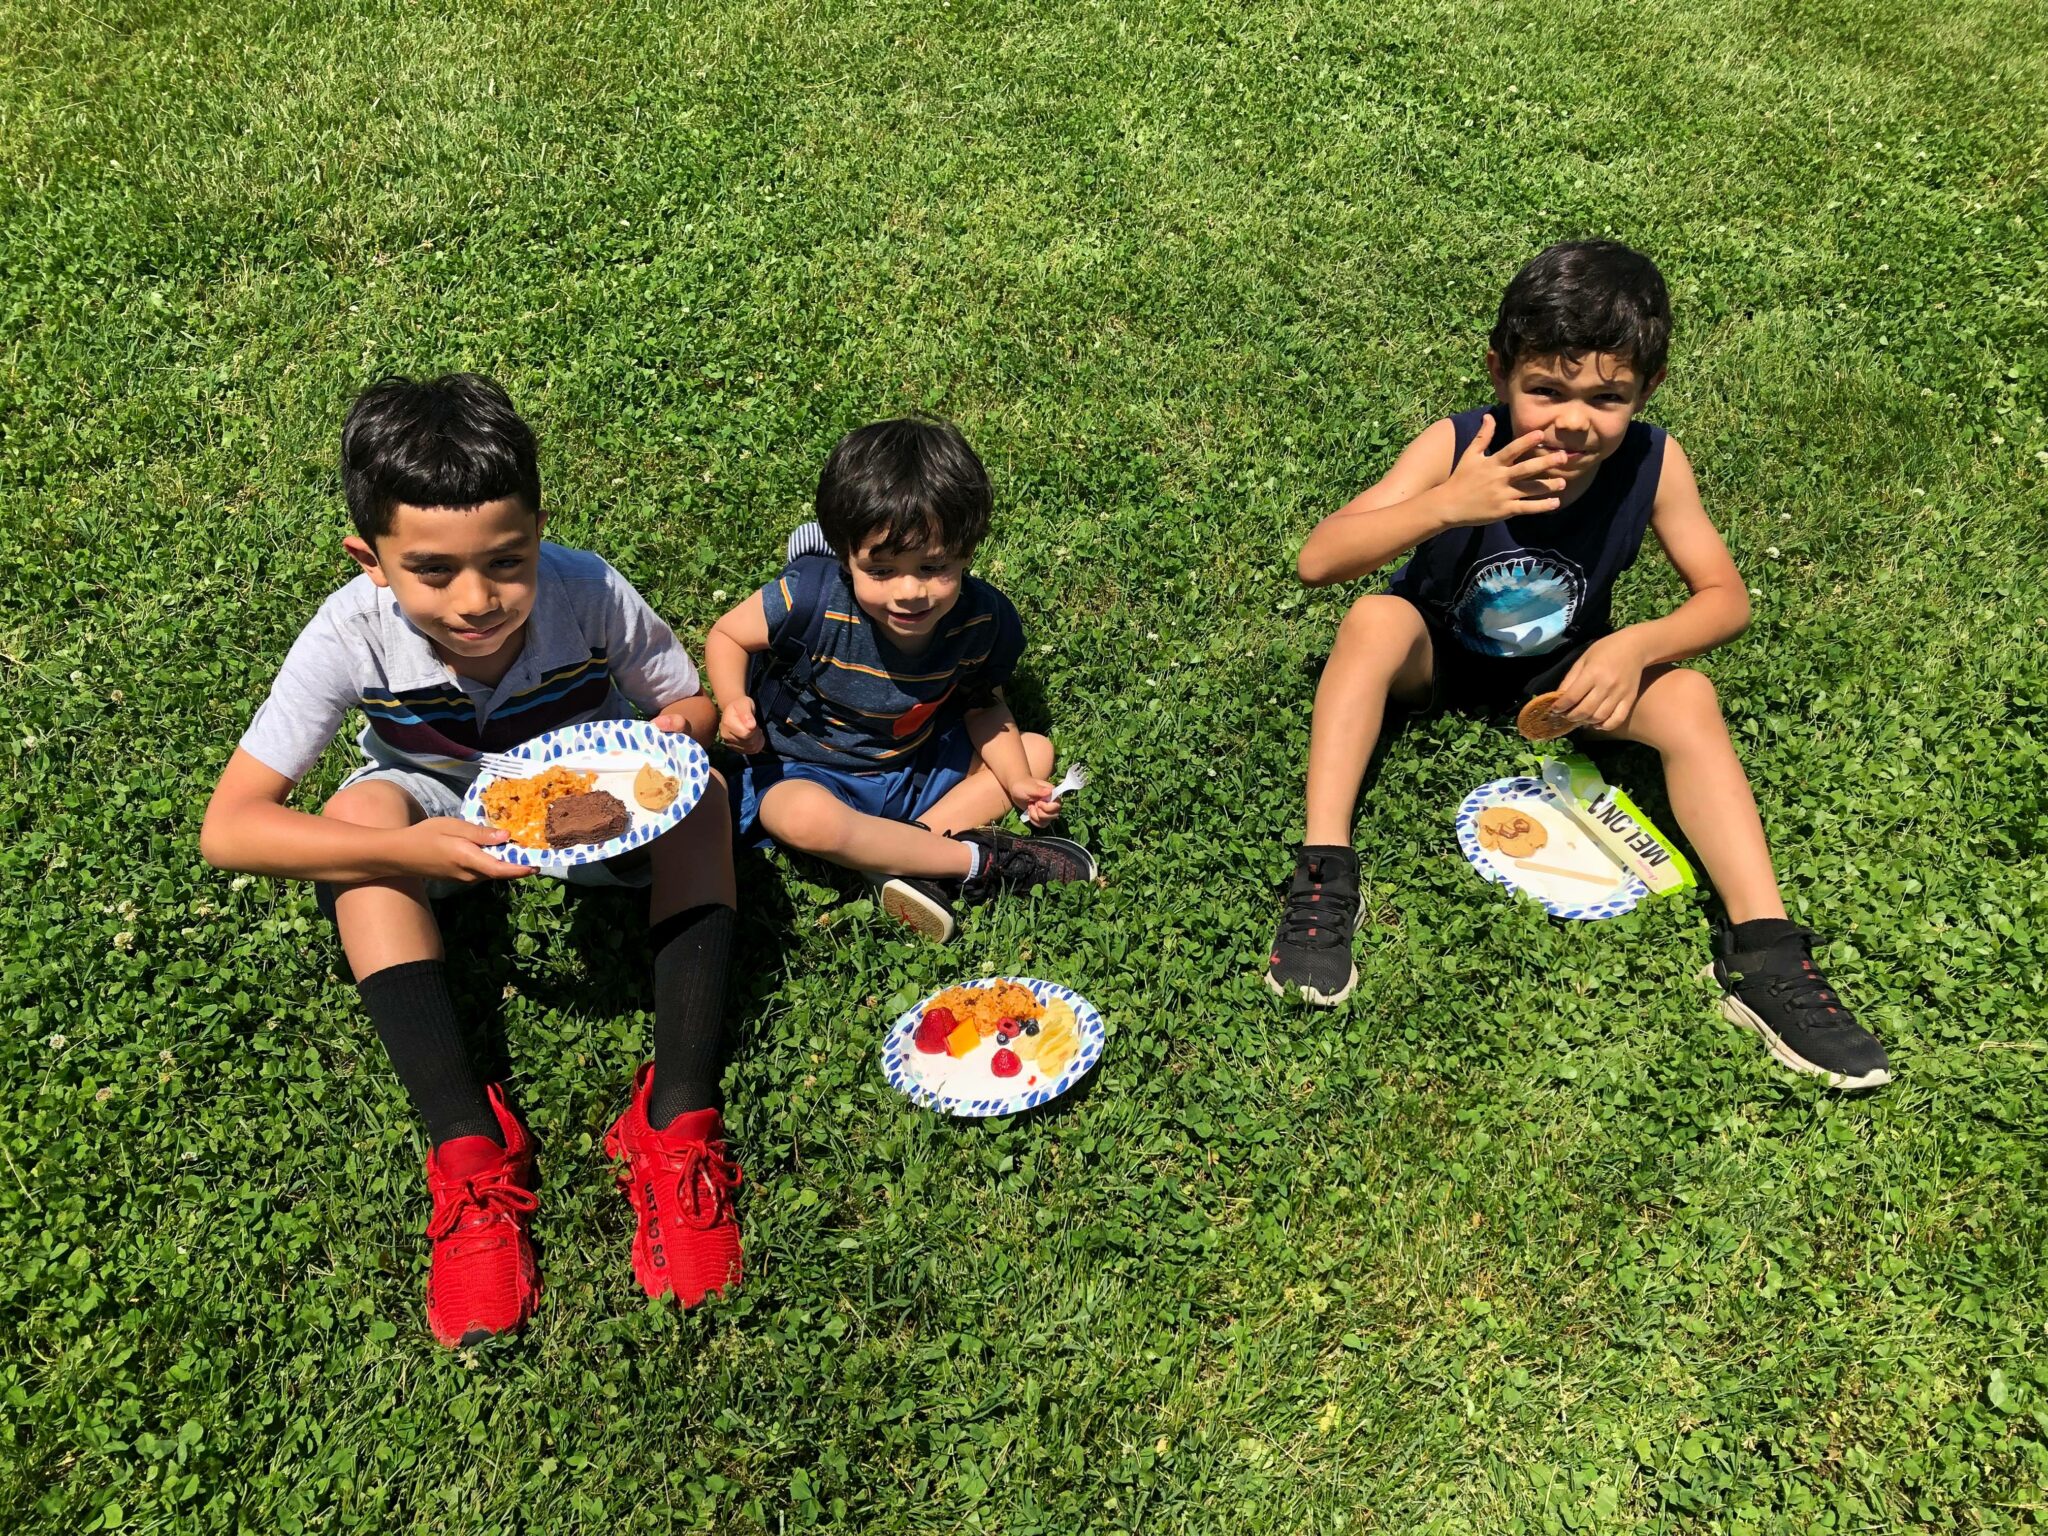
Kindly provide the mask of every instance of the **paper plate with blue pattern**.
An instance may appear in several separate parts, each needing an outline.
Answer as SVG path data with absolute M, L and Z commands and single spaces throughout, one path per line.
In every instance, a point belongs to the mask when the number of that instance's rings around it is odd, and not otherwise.
M 1042 1105 L 1064 1094 L 1090 1072 L 1102 1056 L 1106 1035 L 1101 1012 L 1073 989 L 1045 980 L 1016 976 L 985 978 L 961 985 L 977 989 L 1008 981 L 1027 989 L 1045 1012 L 1035 1021 L 1040 1033 L 1006 1042 L 996 1035 L 980 1039 L 963 1054 L 919 1049 L 916 1035 L 926 1013 L 949 988 L 934 993 L 896 1019 L 882 1040 L 881 1064 L 888 1083 L 916 1103 L 940 1113 L 969 1119 L 1010 1115 Z M 1035 1043 L 1055 1029 L 1064 1029 L 1064 1012 L 1072 1013 L 1074 1047 L 1056 1069 L 1039 1070 Z M 1012 1076 L 995 1073 L 997 1053 L 1015 1046 L 1029 1053 Z
M 548 732 L 506 753 L 531 764 L 534 775 L 556 763 L 595 767 L 599 775 L 591 788 L 613 794 L 625 805 L 629 820 L 625 832 L 604 842 L 556 848 L 530 848 L 507 842 L 488 851 L 507 862 L 539 869 L 553 869 L 599 862 L 643 846 L 681 822 L 698 805 L 710 782 L 711 764 L 703 747 L 687 734 L 660 731 L 650 721 L 621 719 L 583 722 Z M 633 791 L 634 777 L 647 764 L 679 781 L 676 798 L 660 811 L 649 811 L 638 803 Z M 465 820 L 487 827 L 481 794 L 497 777 L 482 772 L 466 793 L 460 809 Z
M 1574 818 L 1549 787 L 1536 778 L 1514 777 L 1482 785 L 1465 798 L 1456 812 L 1456 833 L 1461 853 L 1483 877 L 1539 902 L 1552 916 L 1569 920 L 1601 920 L 1629 911 L 1649 894 L 1643 883 L 1621 865 Z M 1529 829 L 1503 839 L 1501 818 L 1481 819 L 1494 807 L 1519 814 Z

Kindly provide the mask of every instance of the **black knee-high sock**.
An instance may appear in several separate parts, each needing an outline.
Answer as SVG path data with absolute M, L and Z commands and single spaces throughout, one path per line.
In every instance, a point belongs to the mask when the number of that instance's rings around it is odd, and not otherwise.
M 720 1107 L 719 1075 L 724 1042 L 724 1009 L 736 917 L 733 907 L 713 904 L 694 907 L 659 921 L 649 934 L 654 947 L 655 1067 L 648 1109 L 650 1125 L 661 1130 L 684 1111 Z
M 388 967 L 358 981 L 359 991 L 385 1049 L 414 1106 L 425 1121 L 430 1142 L 436 1146 L 462 1136 L 481 1135 L 504 1144 L 498 1121 L 467 1052 L 447 985 L 445 961 L 430 959 Z

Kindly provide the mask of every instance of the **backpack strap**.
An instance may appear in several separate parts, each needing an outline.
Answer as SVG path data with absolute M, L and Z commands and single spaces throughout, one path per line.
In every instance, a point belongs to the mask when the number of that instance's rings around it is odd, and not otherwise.
M 810 694 L 811 684 L 818 668 L 815 660 L 824 639 L 826 604 L 816 603 L 801 632 L 787 634 L 757 658 L 750 669 L 749 690 L 760 713 L 785 720 L 796 714 Z M 791 561 L 792 567 L 799 560 L 833 559 L 830 555 L 803 554 Z

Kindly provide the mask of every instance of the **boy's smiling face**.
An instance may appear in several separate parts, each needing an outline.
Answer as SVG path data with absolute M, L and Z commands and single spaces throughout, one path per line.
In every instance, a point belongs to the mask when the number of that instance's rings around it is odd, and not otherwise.
M 1504 367 L 1497 354 L 1489 349 L 1487 363 L 1499 400 L 1509 407 L 1512 436 L 1542 431 L 1541 451 L 1559 451 L 1572 455 L 1554 471 L 1567 481 L 1562 500 L 1568 505 L 1589 486 L 1599 467 L 1622 444 L 1631 421 L 1665 377 L 1661 371 L 1644 380 L 1627 358 L 1607 353 L 1588 353 L 1577 357 L 1519 357 L 1511 367 Z
M 917 547 L 885 546 L 879 535 L 852 552 L 846 563 L 856 603 L 898 650 L 920 651 L 928 644 L 940 621 L 957 604 L 969 560 L 932 543 Z
M 407 619 L 425 634 L 444 660 L 460 674 L 497 677 L 517 654 L 535 601 L 543 516 L 517 496 L 460 508 L 396 505 L 389 530 L 373 543 L 352 535 L 344 546 L 378 586 L 389 590 Z

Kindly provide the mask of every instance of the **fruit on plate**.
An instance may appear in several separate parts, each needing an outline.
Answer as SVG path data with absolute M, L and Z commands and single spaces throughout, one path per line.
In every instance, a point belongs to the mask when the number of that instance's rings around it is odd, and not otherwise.
M 959 1026 L 949 1010 L 938 1008 L 929 1011 L 922 1017 L 913 1034 L 913 1044 L 918 1051 L 928 1054 L 946 1053 L 948 1036 Z
M 980 1045 L 981 1036 L 973 1023 L 961 1023 L 951 1030 L 945 1041 L 945 1048 L 950 1056 L 956 1058 L 968 1055 Z
M 1078 1020 L 1071 1006 L 1063 1000 L 1054 999 L 1046 1004 L 1039 1034 L 1017 1043 L 1034 1045 L 1033 1057 L 1040 1071 L 1049 1076 L 1056 1076 L 1076 1052 L 1079 1045 Z
M 990 1060 L 990 1070 L 995 1077 L 1004 1078 L 1016 1076 L 1022 1069 L 1021 1060 L 1014 1051 L 1006 1048 L 999 1048 Z

